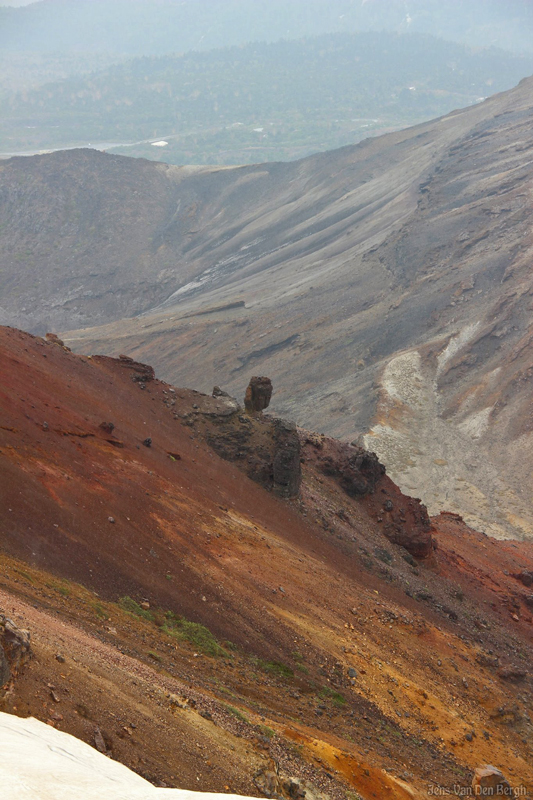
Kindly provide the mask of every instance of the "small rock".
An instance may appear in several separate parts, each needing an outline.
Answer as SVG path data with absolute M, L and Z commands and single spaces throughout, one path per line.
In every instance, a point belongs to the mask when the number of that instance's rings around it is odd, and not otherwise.
M 108 517 L 108 522 L 113 523 L 115 523 L 115 518 L 111 516 Z
M 512 576 L 513 577 L 521 582 L 524 586 L 529 587 L 533 585 L 533 572 L 527 571 L 523 571 L 519 573 L 513 573 Z
M 65 663 L 65 657 L 60 654 L 56 654 L 55 659 L 60 663 Z
M 47 431 L 49 430 L 49 426 L 47 422 L 43 422 L 42 427 L 43 431 Z
M 5 687 L 9 687 L 14 678 L 16 677 L 26 662 L 31 657 L 30 640 L 30 635 L 28 631 L 17 628 L 11 620 L 0 614 L 0 690 Z M 0 691 L 0 699 L 2 694 Z
M 144 601 L 140 603 L 140 607 L 144 610 L 149 610 L 150 608 L 150 604 L 148 601 Z
M 105 421 L 101 423 L 99 427 L 105 432 L 109 434 L 112 434 L 115 428 L 115 427 L 114 423 L 110 422 L 105 422 Z
M 60 702 L 60 698 L 53 689 L 50 692 L 50 695 L 52 699 L 55 703 L 59 703 Z
M 351 666 L 348 670 L 348 676 L 351 678 L 356 678 L 357 676 L 357 671 L 352 667 Z
M 524 670 L 518 667 L 508 667 L 500 670 L 498 674 L 502 680 L 511 681 L 521 681 L 526 678 L 528 673 Z
M 215 386 L 212 392 L 212 396 L 215 398 L 220 397 L 227 398 L 231 398 L 231 395 L 226 392 L 219 387 L 220 386 Z
M 392 501 L 390 500 L 386 500 L 383 506 L 384 510 L 388 512 L 392 511 L 394 507 Z
M 46 340 L 51 343 L 56 344 L 62 347 L 65 347 L 64 343 L 56 334 L 52 333 L 46 333 L 45 336 Z
M 101 753 L 104 754 L 107 752 L 107 749 L 104 738 L 99 727 L 96 727 L 94 734 L 94 741 L 96 749 Z
M 148 438 L 144 439 L 142 443 L 145 447 L 150 448 L 152 445 L 152 441 L 151 437 L 146 437 Z

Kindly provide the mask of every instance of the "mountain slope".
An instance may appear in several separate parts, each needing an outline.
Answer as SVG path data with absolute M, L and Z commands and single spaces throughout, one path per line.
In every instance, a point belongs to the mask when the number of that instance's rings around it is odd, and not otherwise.
M 176 168 L 80 150 L 6 162 L 0 166 L 0 231 L 3 321 L 36 330 L 86 326 L 90 323 L 118 320 L 103 328 L 69 334 L 71 345 L 116 355 L 122 351 L 154 364 L 166 378 L 208 391 L 216 383 L 240 395 L 250 372 L 272 376 L 278 389 L 274 409 L 295 418 L 301 425 L 351 440 L 364 434 L 405 490 L 422 496 L 433 514 L 448 508 L 463 514 L 470 524 L 497 536 L 531 536 L 533 521 L 529 500 L 533 462 L 530 411 L 531 349 L 530 345 L 531 239 L 529 212 L 532 177 L 531 82 L 528 78 L 513 91 L 431 123 L 290 164 L 271 164 L 237 168 Z
M 431 534 L 438 548 L 417 562 L 403 547 L 390 541 L 390 520 L 407 547 L 425 514 L 378 470 L 373 473 L 373 486 L 363 494 L 360 450 L 301 430 L 302 486 L 294 500 L 280 499 L 243 475 L 249 461 L 225 462 L 215 453 L 229 419 L 236 432 L 248 427 L 266 440 L 274 422 L 228 406 L 230 400 L 173 388 L 154 379 L 150 369 L 130 360 L 75 356 L 53 339 L 47 342 L 10 329 L 1 329 L 0 340 L 3 376 L 1 395 L 1 605 L 5 613 L 32 631 L 35 655 L 6 701 L 10 710 L 32 714 L 105 749 L 159 785 L 268 794 L 267 773 L 281 796 L 291 796 L 284 780 L 293 775 L 311 785 L 309 796 L 340 798 L 355 790 L 366 800 L 383 794 L 400 800 L 425 797 L 429 785 L 469 784 L 472 768 L 488 761 L 503 769 L 513 784 L 531 788 L 531 725 L 527 710 L 531 697 L 531 593 L 526 584 L 533 567 L 532 545 L 497 542 L 470 530 L 453 514 L 433 519 Z M 345 454 L 354 453 L 359 467 L 347 475 Z
M 438 121 L 288 165 L 263 165 L 237 169 L 189 171 L 141 164 L 125 168 L 123 161 L 89 153 L 58 154 L 33 160 L 5 162 L 3 184 L 15 187 L 31 220 L 35 191 L 21 189 L 45 169 L 51 180 L 71 186 L 71 170 L 90 177 L 87 186 L 110 175 L 149 176 L 169 204 L 152 225 L 157 232 L 126 264 L 118 247 L 143 233 L 132 212 L 120 214 L 128 231 L 108 258 L 119 266 L 109 271 L 100 263 L 90 279 L 84 259 L 76 253 L 54 281 L 44 271 L 42 294 L 51 325 L 86 310 L 115 315 L 145 311 L 141 318 L 69 335 L 71 345 L 110 353 L 127 352 L 151 362 L 172 381 L 191 383 L 206 391 L 216 382 L 239 394 L 250 371 L 271 376 L 279 387 L 274 408 L 303 425 L 349 439 L 365 433 L 400 485 L 421 496 L 433 513 L 448 508 L 464 514 L 471 524 L 496 536 L 531 536 L 533 519 L 528 500 L 532 467 L 529 375 L 531 367 L 529 320 L 531 238 L 528 219 L 533 169 L 531 159 L 531 79 L 514 90 Z M 122 194 L 112 208 L 139 208 L 142 204 L 114 178 L 113 187 Z M 105 214 L 100 214 L 103 236 L 92 244 L 105 254 L 112 233 Z M 10 305 L 38 308 L 35 289 Z M 159 196 L 152 189 L 141 196 L 151 203 Z M 14 319 L 21 325 L 29 317 L 19 313 Z M 147 314 L 154 301 L 162 305 Z M 69 236 L 80 237 L 74 225 Z

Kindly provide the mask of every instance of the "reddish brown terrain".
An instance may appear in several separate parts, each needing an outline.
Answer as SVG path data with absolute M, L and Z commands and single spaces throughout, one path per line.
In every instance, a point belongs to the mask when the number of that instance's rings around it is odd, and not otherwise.
M 52 338 L 46 341 L 7 327 L 0 331 L 0 565 L 0 611 L 31 633 L 33 654 L 2 703 L 7 710 L 40 718 L 93 744 L 160 785 L 294 798 L 303 787 L 309 798 L 422 798 L 435 786 L 469 786 L 474 768 L 488 762 L 503 770 L 512 785 L 533 792 L 532 656 L 533 610 L 533 544 L 500 542 L 470 529 L 453 513 L 430 519 L 418 501 L 403 495 L 371 453 L 294 427 L 249 406 L 247 413 L 221 391 L 211 397 L 156 381 L 150 368 L 127 359 L 74 355 Z

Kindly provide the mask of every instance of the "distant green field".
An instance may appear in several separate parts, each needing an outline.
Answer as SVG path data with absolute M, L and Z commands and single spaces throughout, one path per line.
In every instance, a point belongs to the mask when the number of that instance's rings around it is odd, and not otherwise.
M 362 33 L 358 34 L 331 34 L 299 41 L 254 44 L 180 56 L 138 58 L 83 77 L 72 78 L 2 98 L 0 128 L 0 152 L 10 152 L 104 143 L 141 143 L 114 151 L 176 163 L 243 163 L 289 159 L 348 144 L 376 133 L 414 124 L 476 102 L 489 95 L 512 87 L 522 78 L 533 72 L 533 56 L 519 57 L 494 49 L 473 49 L 420 34 Z M 168 143 L 162 147 L 151 144 L 158 139 Z

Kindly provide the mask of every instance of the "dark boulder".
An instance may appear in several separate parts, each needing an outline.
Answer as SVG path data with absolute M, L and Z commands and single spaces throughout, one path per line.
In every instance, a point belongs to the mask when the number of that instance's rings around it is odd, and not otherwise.
M 266 377 L 252 377 L 246 391 L 244 402 L 247 413 L 252 414 L 259 414 L 269 406 L 273 389 L 271 380 Z
M 523 571 L 519 573 L 513 573 L 512 576 L 519 581 L 526 587 L 531 587 L 533 584 L 533 572 L 527 571 Z

